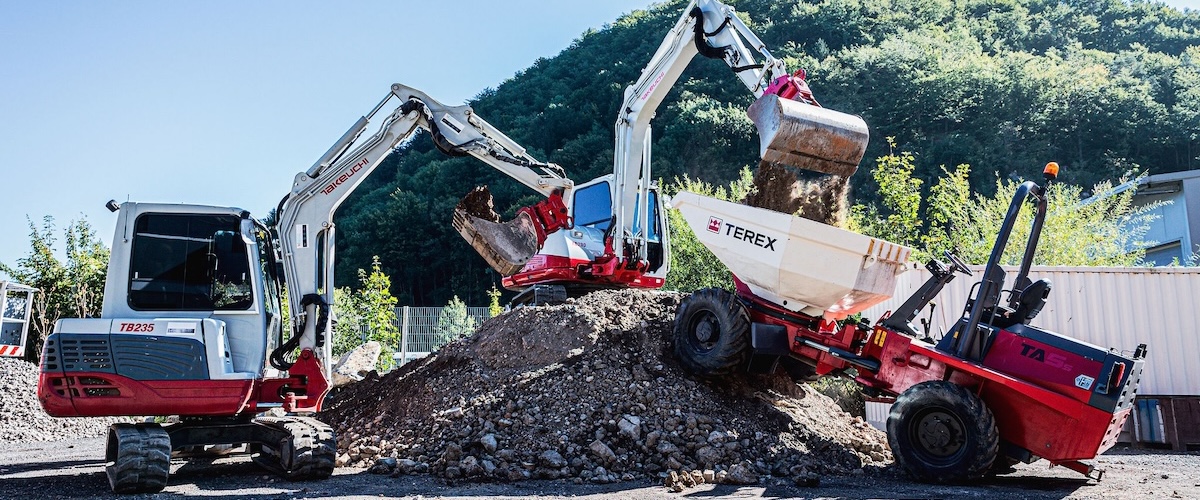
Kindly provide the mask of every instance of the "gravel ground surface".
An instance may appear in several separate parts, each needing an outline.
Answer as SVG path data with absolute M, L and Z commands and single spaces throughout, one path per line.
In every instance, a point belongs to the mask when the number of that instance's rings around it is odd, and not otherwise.
M 1101 482 L 1087 480 L 1073 472 L 1060 468 L 1049 469 L 1042 463 L 1018 465 L 1017 472 L 970 485 L 944 486 L 913 483 L 889 468 L 874 475 L 824 476 L 818 487 L 799 487 L 787 481 L 750 486 L 702 485 L 677 493 L 653 481 L 628 481 L 602 485 L 588 484 L 578 485 L 568 480 L 535 480 L 512 483 L 453 483 L 427 475 L 392 477 L 371 474 L 360 468 L 338 468 L 330 480 L 313 482 L 286 482 L 266 473 L 243 456 L 223 458 L 212 462 L 173 461 L 171 480 L 162 494 L 127 496 L 121 498 L 151 498 L 212 497 L 254 499 L 300 498 L 540 498 L 544 499 L 575 498 L 595 499 L 608 498 L 654 499 L 713 498 L 979 498 L 1028 499 L 1099 498 L 1114 499 L 1175 498 L 1200 499 L 1200 454 L 1177 454 L 1118 449 L 1093 461 L 1107 472 Z M 104 439 L 90 438 L 41 443 L 11 442 L 0 444 L 0 498 L 112 498 L 103 470 Z
M 76 418 L 66 419 L 49 417 L 41 407 L 36 394 L 36 389 L 39 373 L 37 365 L 14 358 L 0 358 L 0 434 L 10 441 L 47 441 L 85 437 L 104 436 L 109 425 L 114 422 L 132 420 L 127 418 Z

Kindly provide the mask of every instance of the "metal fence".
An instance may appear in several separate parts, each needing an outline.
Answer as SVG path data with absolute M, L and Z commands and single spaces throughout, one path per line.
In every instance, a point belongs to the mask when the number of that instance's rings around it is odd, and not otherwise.
M 454 339 L 470 333 L 460 324 L 450 321 L 442 322 L 444 307 L 416 307 L 405 306 L 395 308 L 396 319 L 395 324 L 401 334 L 401 345 L 393 347 L 397 361 L 401 364 L 424 357 Z M 489 307 L 467 307 L 466 312 L 476 328 L 485 320 L 490 318 Z M 367 338 L 368 331 L 364 325 L 363 337 Z

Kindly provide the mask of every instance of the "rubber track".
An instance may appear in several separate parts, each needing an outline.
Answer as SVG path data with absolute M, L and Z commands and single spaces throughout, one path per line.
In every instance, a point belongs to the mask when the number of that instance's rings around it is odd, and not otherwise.
M 320 421 L 310 417 L 288 416 L 290 417 L 258 417 L 255 422 L 284 430 L 291 435 L 290 442 L 280 443 L 275 449 L 277 456 L 260 456 L 255 458 L 255 462 L 290 480 L 302 480 L 325 479 L 332 475 L 335 466 L 336 450 L 336 442 L 332 428 Z
M 110 444 L 115 438 L 116 450 L 108 450 L 107 462 L 113 462 L 105 468 L 112 491 L 116 493 L 152 493 L 161 491 L 165 487 L 169 475 L 171 447 L 170 437 L 166 430 L 156 424 L 115 424 L 110 427 Z

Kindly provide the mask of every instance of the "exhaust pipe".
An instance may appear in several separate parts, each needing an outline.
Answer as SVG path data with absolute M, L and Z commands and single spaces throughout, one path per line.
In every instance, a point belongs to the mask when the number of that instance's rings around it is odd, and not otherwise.
M 854 174 L 864 154 L 869 138 L 869 133 L 866 123 L 859 117 L 781 97 L 774 94 L 765 94 L 748 108 L 747 113 L 759 132 L 760 140 L 760 155 L 763 165 L 782 165 L 844 177 Z

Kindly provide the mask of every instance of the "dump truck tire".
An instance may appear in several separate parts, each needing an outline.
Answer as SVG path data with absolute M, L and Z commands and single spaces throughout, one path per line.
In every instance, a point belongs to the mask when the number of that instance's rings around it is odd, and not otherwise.
M 711 288 L 698 291 L 683 301 L 677 310 L 674 326 L 674 351 L 682 366 L 695 375 L 707 377 L 726 375 L 746 365 L 749 353 L 749 319 L 744 307 L 733 294 L 721 289 Z
M 931 381 L 914 385 L 899 396 L 892 407 L 887 423 L 888 442 L 898 465 L 918 481 L 936 483 L 953 483 L 981 477 L 988 472 L 997 457 L 999 439 L 993 414 L 978 397 L 965 388 L 946 381 Z
M 163 490 L 168 480 L 170 465 L 171 444 L 170 437 L 166 430 L 157 424 L 122 424 L 110 425 L 108 436 L 105 471 L 113 493 L 155 493 Z

